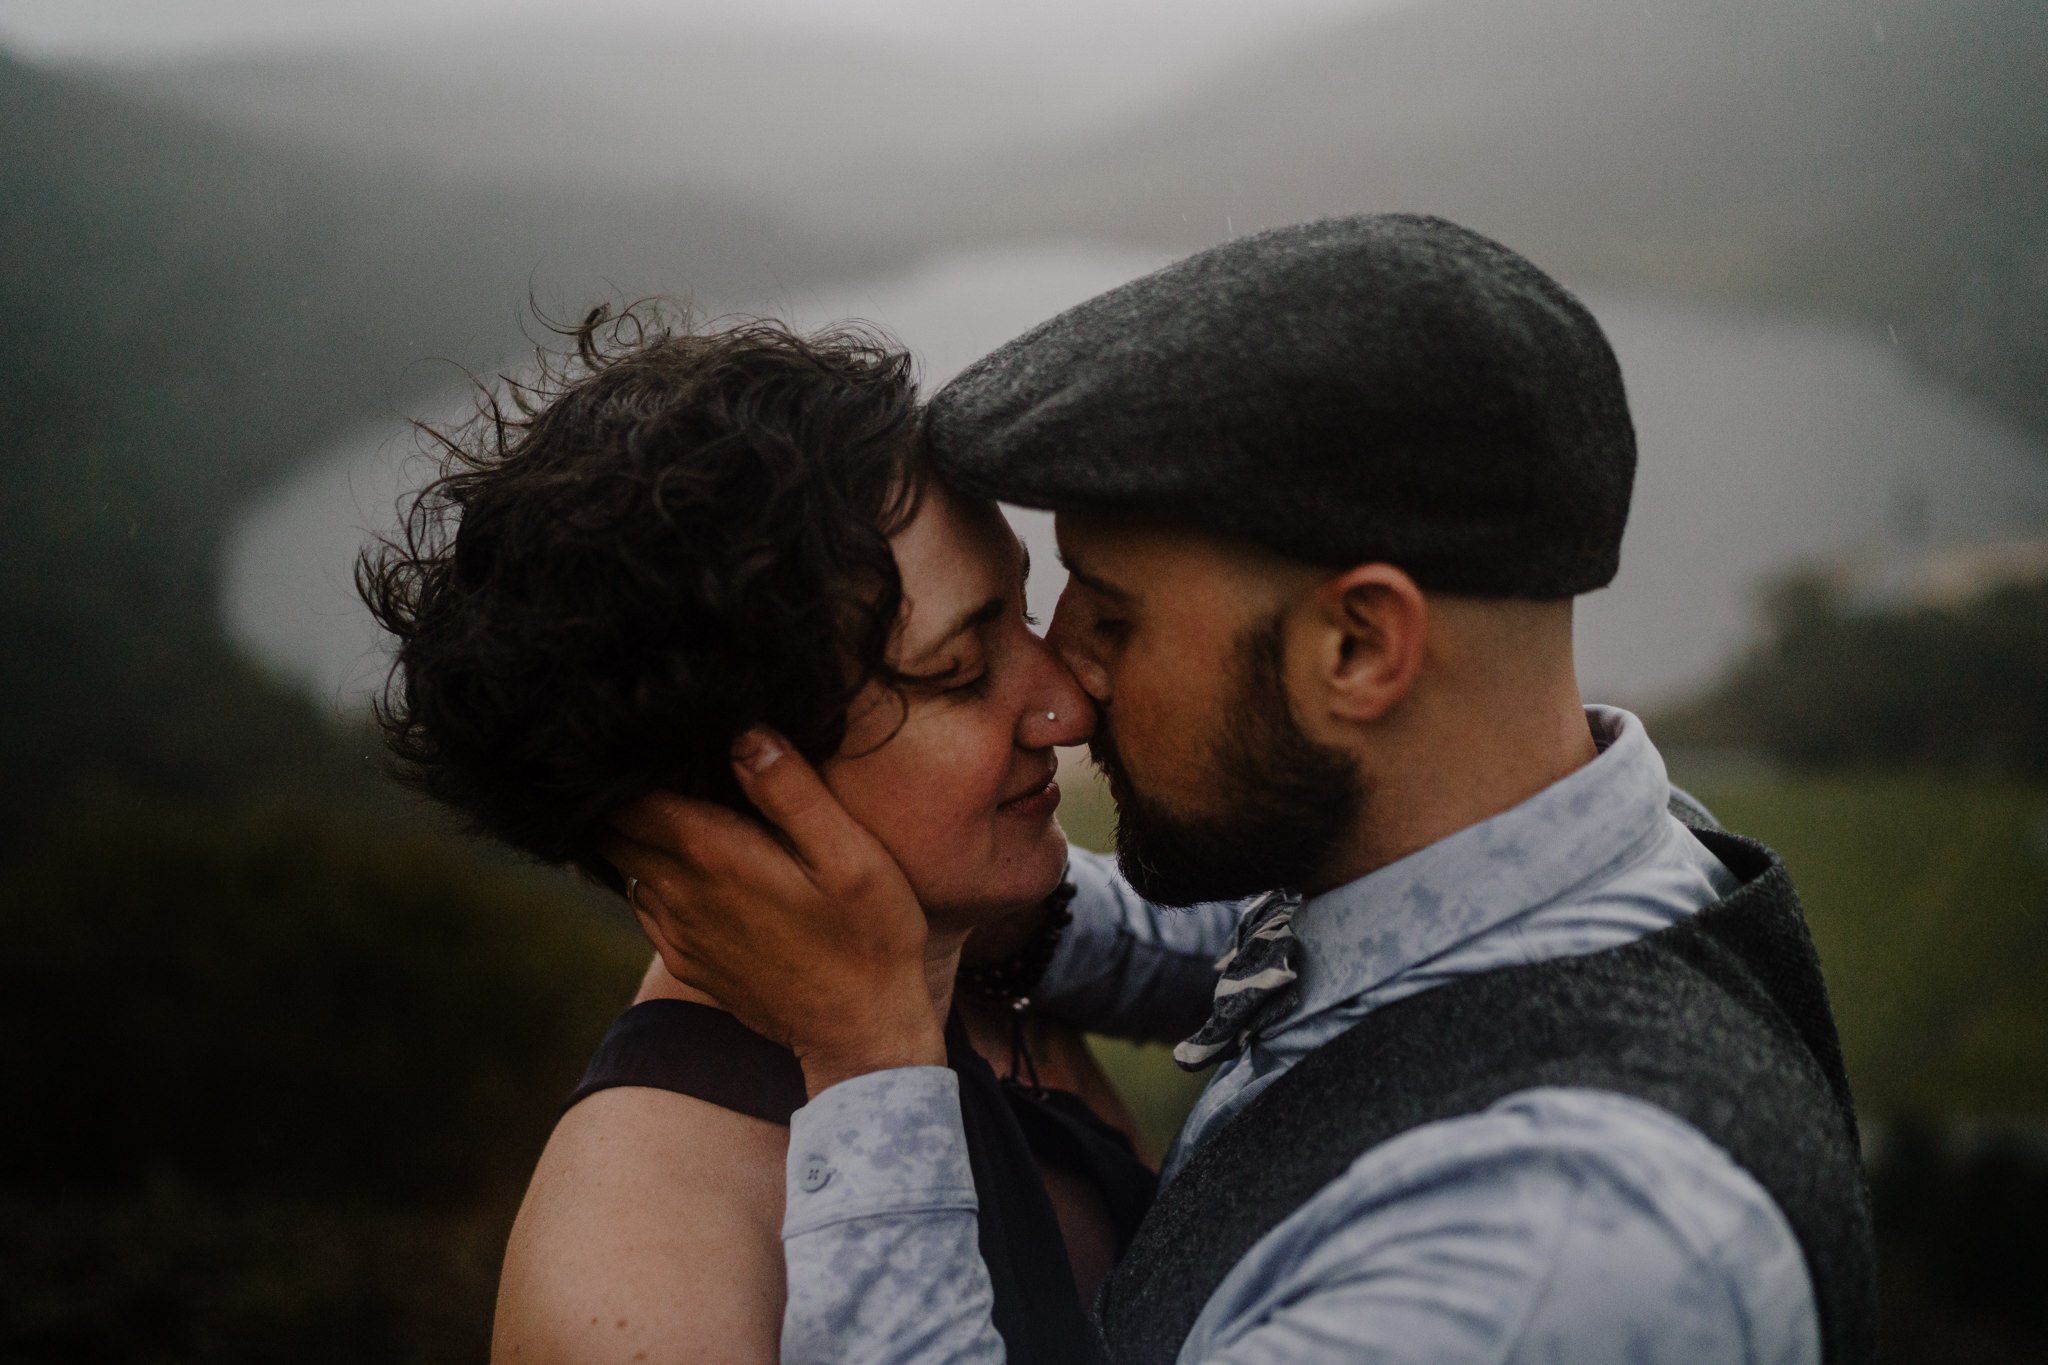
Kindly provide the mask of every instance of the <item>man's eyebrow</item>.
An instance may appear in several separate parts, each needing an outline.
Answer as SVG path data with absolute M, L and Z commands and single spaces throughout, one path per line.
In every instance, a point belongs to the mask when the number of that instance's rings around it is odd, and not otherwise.
M 1082 569 L 1062 550 L 1059 555 L 1059 561 L 1072 578 L 1097 593 L 1123 601 L 1129 601 L 1130 594 L 1117 586 Z

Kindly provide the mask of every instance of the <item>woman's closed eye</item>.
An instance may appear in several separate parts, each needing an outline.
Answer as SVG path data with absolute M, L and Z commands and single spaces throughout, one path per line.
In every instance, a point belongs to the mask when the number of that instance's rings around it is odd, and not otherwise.
M 935 671 L 910 677 L 909 681 L 925 694 L 959 700 L 972 700 L 987 692 L 992 681 L 991 672 L 986 662 L 978 658 L 951 661 L 946 667 Z
M 973 700 L 988 693 L 992 678 L 990 671 L 985 667 L 977 670 L 970 676 L 955 680 L 949 679 L 940 689 L 943 695 L 961 700 Z

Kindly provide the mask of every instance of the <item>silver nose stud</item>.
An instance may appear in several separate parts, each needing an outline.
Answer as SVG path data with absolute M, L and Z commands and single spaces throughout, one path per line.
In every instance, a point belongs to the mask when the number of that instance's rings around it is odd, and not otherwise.
M 1057 718 L 1056 712 L 1049 710 L 1046 714 L 1046 719 L 1049 721 L 1055 721 Z

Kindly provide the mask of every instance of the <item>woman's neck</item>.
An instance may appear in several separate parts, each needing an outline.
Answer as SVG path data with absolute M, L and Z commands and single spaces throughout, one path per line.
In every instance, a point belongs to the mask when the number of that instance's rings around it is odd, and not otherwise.
M 943 932 L 934 930 L 928 935 L 925 960 L 926 978 L 935 1012 L 942 1021 L 949 1013 L 962 950 L 968 934 L 966 930 Z

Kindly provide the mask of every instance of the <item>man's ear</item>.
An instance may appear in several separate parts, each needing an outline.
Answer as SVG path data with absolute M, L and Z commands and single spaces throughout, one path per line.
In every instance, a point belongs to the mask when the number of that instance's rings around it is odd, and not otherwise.
M 1312 655 L 1317 674 L 1313 681 L 1327 714 L 1338 721 L 1371 723 L 1380 720 L 1409 694 L 1420 672 L 1428 644 L 1430 610 L 1423 592 L 1405 572 L 1384 562 L 1357 566 L 1318 585 L 1307 602 L 1310 629 L 1317 643 Z

